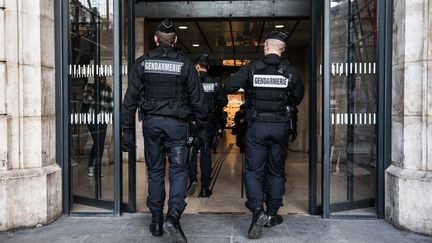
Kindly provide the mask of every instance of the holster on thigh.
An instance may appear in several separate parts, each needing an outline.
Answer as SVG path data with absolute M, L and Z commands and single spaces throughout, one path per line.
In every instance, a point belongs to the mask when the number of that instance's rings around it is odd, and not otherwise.
M 187 159 L 187 152 L 188 154 L 187 147 L 185 146 L 178 146 L 180 147 L 175 147 L 171 148 L 168 152 L 168 156 L 170 163 L 173 163 L 179 165 L 186 165 Z

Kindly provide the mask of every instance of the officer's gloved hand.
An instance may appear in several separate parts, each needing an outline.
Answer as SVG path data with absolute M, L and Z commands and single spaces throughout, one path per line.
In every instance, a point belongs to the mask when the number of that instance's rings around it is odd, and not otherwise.
M 126 152 L 130 152 L 134 149 L 136 148 L 136 147 L 133 134 L 132 131 L 132 129 L 123 129 L 123 137 L 121 147 L 122 147 L 122 151 Z
M 298 134 L 297 133 L 298 112 L 298 107 L 291 107 L 292 110 L 291 111 L 290 129 L 291 142 L 292 142 L 296 139 Z

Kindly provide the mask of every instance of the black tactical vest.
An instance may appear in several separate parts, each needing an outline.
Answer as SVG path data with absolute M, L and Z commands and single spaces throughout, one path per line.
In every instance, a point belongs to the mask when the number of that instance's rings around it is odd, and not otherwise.
M 200 76 L 204 91 L 204 104 L 206 104 L 209 115 L 214 115 L 216 112 L 216 100 L 215 102 L 216 97 L 215 93 L 218 86 L 219 85 L 216 79 L 213 77 L 206 75 L 205 77 L 201 77 Z
M 291 74 L 288 73 L 288 64 L 283 61 L 277 65 L 267 64 L 262 60 L 254 61 L 254 68 L 252 76 L 252 80 L 250 80 L 250 88 L 248 92 L 248 118 L 256 121 L 273 122 L 285 122 L 289 121 L 289 115 L 287 112 L 287 108 L 289 104 L 289 82 L 291 82 Z
M 187 96 L 185 88 L 186 85 L 182 70 L 184 63 L 179 53 L 173 50 L 166 52 L 162 49 L 156 49 L 145 53 L 145 59 L 141 64 L 144 71 L 145 79 L 144 94 L 145 100 L 165 100 L 181 102 L 187 102 L 186 96 Z

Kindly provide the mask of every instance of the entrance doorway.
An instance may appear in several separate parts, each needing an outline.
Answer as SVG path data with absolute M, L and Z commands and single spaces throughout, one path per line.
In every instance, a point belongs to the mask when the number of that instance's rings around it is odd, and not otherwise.
M 286 184 L 287 190 L 284 197 L 284 205 L 280 213 L 308 213 L 308 151 L 309 85 L 310 22 L 306 17 L 292 18 L 246 18 L 226 19 L 222 18 L 214 19 L 171 19 L 177 28 L 178 42 L 175 47 L 179 49 L 194 61 L 200 54 L 208 54 L 211 61 L 210 75 L 220 77 L 222 84 L 244 64 L 263 56 L 264 35 L 277 27 L 289 35 L 289 41 L 283 57 L 298 69 L 305 83 L 305 97 L 299 108 L 298 137 L 289 147 L 286 170 L 287 179 Z M 198 193 L 187 197 L 187 204 L 186 213 L 244 213 L 249 211 L 244 207 L 245 195 L 242 180 L 243 156 L 236 144 L 236 136 L 231 134 L 235 114 L 244 100 L 243 91 L 228 96 L 230 101 L 225 110 L 227 114 L 227 127 L 224 131 L 216 153 L 212 155 L 213 167 L 213 173 L 211 186 L 214 195 L 207 199 L 197 198 Z M 137 161 L 136 206 L 138 212 L 147 212 L 146 202 L 147 194 L 147 172 L 144 162 L 142 128 L 137 126 Z M 154 31 L 161 19 L 135 18 L 135 39 L 136 55 L 140 56 L 146 51 L 155 47 L 153 40 Z M 125 169 L 122 176 L 127 177 Z
M 127 87 L 127 72 L 136 56 L 153 47 L 152 34 L 157 22 L 168 16 L 177 24 L 188 27 L 178 30 L 180 41 L 178 47 L 193 60 L 200 54 L 208 53 L 213 62 L 212 73 L 225 79 L 243 64 L 258 57 L 262 52 L 263 34 L 278 26 L 291 35 L 285 57 L 300 70 L 306 86 L 306 96 L 300 107 L 299 136 L 291 146 L 287 161 L 287 196 L 283 210 L 287 213 L 305 212 L 327 216 L 358 214 L 358 209 L 371 208 L 369 215 L 382 217 L 383 195 L 384 153 L 389 151 L 383 142 L 389 131 L 384 125 L 388 109 L 385 102 L 383 87 L 388 89 L 388 76 L 383 76 L 386 86 L 377 81 L 389 61 L 380 50 L 384 50 L 384 41 L 389 39 L 383 27 L 390 25 L 386 21 L 388 6 L 380 2 L 363 0 L 291 1 L 148 1 L 64 0 L 58 4 L 56 15 L 57 31 L 57 65 L 57 80 L 62 80 L 57 87 L 57 149 L 64 172 L 64 213 L 113 213 L 118 215 L 123 211 L 145 211 L 145 167 L 142 161 L 142 150 L 126 154 L 120 153 L 120 109 L 122 93 Z M 244 210 L 241 197 L 241 158 L 228 129 L 213 158 L 215 170 L 214 181 L 215 205 L 204 209 L 199 201 L 188 203 L 197 208 L 194 212 L 235 212 Z M 111 104 L 102 108 L 100 100 L 112 89 Z M 138 145 L 142 136 L 137 124 Z M 234 208 L 221 208 L 224 201 Z M 230 105 L 231 112 L 235 111 L 237 105 Z M 234 188 L 232 193 L 225 188 Z M 380 29 L 376 22 L 383 24 Z
M 243 65 L 263 55 L 264 35 L 272 30 L 277 26 L 290 36 L 286 50 L 283 57 L 298 69 L 304 81 L 306 89 L 306 95 L 299 109 L 298 137 L 289 147 L 286 170 L 287 179 L 284 203 L 281 213 L 308 213 L 308 207 L 308 142 L 309 94 L 309 75 L 310 23 L 307 18 L 286 18 L 270 19 L 266 18 L 204 19 L 171 19 L 177 28 L 178 42 L 176 46 L 193 61 L 201 54 L 208 54 L 211 61 L 210 75 L 220 77 L 222 83 L 226 81 L 230 75 L 237 71 Z M 213 167 L 212 186 L 213 194 L 209 199 L 197 198 L 198 193 L 187 197 L 187 204 L 186 213 L 243 213 L 248 212 L 244 205 L 245 197 L 242 181 L 242 163 L 243 157 L 235 141 L 236 137 L 231 132 L 235 113 L 244 99 L 243 92 L 228 96 L 230 101 L 225 110 L 227 114 L 227 127 L 224 131 L 216 153 L 212 155 Z M 144 163 L 142 129 L 137 127 L 137 182 L 137 210 L 146 212 L 147 185 L 146 181 L 147 175 Z M 136 55 L 140 56 L 147 50 L 154 48 L 153 34 L 161 19 L 136 18 L 135 24 L 136 34 L 142 30 L 143 34 L 135 38 Z

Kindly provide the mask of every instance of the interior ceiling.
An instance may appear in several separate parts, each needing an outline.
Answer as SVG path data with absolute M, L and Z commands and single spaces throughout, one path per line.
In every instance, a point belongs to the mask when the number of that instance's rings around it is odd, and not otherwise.
M 204 53 L 208 54 L 211 59 L 220 63 L 225 59 L 252 60 L 263 54 L 264 35 L 275 29 L 275 25 L 283 25 L 284 27 L 280 29 L 290 36 L 286 48 L 288 51 L 293 48 L 305 47 L 309 42 L 309 20 L 301 20 L 293 19 L 277 20 L 250 19 L 246 20 L 216 20 L 177 21 L 173 20 L 178 36 L 179 43 L 175 46 L 193 59 Z M 145 34 L 152 43 L 154 31 L 160 22 L 146 20 L 147 25 Z M 180 26 L 187 26 L 188 28 L 184 30 L 177 28 Z M 194 48 L 193 44 L 200 44 Z M 234 39 L 234 48 L 232 45 Z

